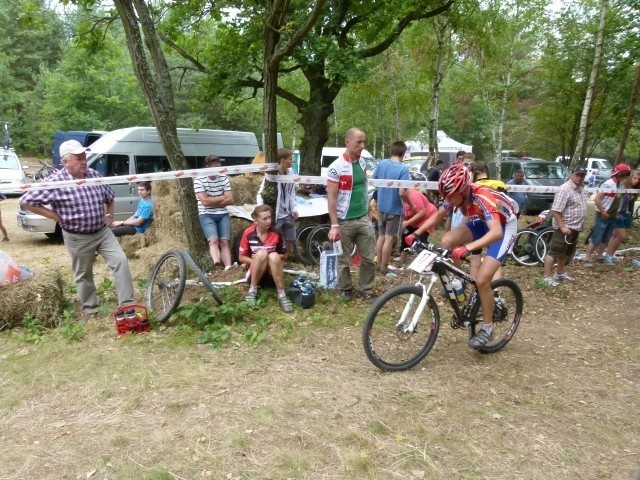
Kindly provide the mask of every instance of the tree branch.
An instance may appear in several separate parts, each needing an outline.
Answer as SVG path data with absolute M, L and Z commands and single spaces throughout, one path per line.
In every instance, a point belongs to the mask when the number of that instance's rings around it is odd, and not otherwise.
M 298 46 L 306 36 L 316 22 L 325 4 L 325 0 L 317 0 L 306 22 L 290 39 L 274 56 L 272 60 L 274 62 L 281 62 L 284 57 L 290 55 L 294 48 Z
M 207 68 L 201 63 L 187 52 L 181 47 L 171 40 L 168 36 L 161 32 L 158 32 L 158 35 L 161 40 L 175 51 L 186 60 L 193 64 L 198 72 L 205 73 L 205 74 L 209 73 Z

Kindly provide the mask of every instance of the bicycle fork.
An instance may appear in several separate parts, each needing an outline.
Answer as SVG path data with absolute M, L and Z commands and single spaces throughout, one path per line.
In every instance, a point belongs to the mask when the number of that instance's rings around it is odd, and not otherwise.
M 426 285 L 419 282 L 418 283 L 422 289 L 422 294 L 420 298 L 420 302 L 417 307 L 410 322 L 406 325 L 405 323 L 416 300 L 416 295 L 412 294 L 404 308 L 396 327 L 400 331 L 405 334 L 410 334 L 415 332 L 419 320 L 429 299 L 429 293 L 437 279 L 436 275 L 432 275 L 430 284 Z

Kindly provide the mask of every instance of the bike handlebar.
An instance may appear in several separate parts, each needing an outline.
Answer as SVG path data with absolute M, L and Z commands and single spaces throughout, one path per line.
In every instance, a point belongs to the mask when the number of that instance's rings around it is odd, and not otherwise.
M 414 251 L 419 252 L 423 250 L 426 250 L 437 253 L 441 255 L 446 258 L 450 256 L 451 250 L 439 247 L 434 244 L 430 243 L 426 244 L 417 239 L 411 247 Z

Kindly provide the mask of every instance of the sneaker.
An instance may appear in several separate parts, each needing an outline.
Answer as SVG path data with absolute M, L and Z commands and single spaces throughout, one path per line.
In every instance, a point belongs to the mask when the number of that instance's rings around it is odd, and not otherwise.
M 350 290 L 341 290 L 340 293 L 340 299 L 345 302 L 350 302 L 352 299 L 352 291 Z
M 10 241 L 8 237 L 3 237 L 2 241 L 4 242 L 8 242 Z
M 554 279 L 560 281 L 572 281 L 575 279 L 574 278 L 570 276 L 565 272 L 564 272 L 561 274 L 555 273 L 553 276 Z
M 614 258 L 613 256 L 605 255 L 603 257 L 603 262 L 607 265 L 612 265 L 614 262 Z
M 542 278 L 542 282 L 548 286 L 555 287 L 559 285 L 559 283 L 555 278 L 550 276 L 551 277 L 544 277 Z
M 288 297 L 284 296 L 278 298 L 280 306 L 283 312 L 288 313 L 292 312 L 293 310 L 293 305 L 291 301 Z
M 250 304 L 255 304 L 257 298 L 257 294 L 258 292 L 253 290 L 249 290 L 246 295 L 245 298 L 245 302 L 249 303 Z
M 399 278 L 397 277 L 399 276 L 395 273 L 388 271 L 385 275 L 385 277 L 393 279 Z
M 472 348 L 477 349 L 485 346 L 493 337 L 492 332 L 488 332 L 483 328 L 481 328 L 474 337 L 469 340 L 469 346 Z

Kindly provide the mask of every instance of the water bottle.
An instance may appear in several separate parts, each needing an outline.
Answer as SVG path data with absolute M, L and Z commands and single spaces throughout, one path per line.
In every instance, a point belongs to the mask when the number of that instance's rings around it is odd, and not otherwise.
M 458 302 L 463 302 L 466 298 L 465 291 L 462 283 L 459 278 L 454 278 L 451 282 L 451 284 Z

